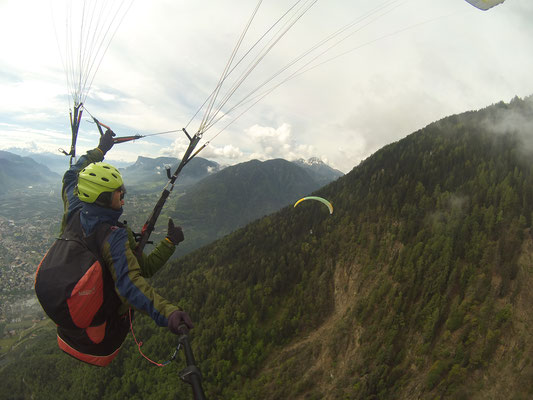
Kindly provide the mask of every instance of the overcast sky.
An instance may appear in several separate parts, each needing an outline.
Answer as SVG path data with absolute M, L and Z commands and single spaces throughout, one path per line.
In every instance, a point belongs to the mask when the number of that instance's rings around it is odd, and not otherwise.
M 294 58 L 344 26 L 360 19 L 361 23 L 347 32 L 348 37 L 308 66 L 316 67 L 283 83 L 249 110 L 244 106 L 228 114 L 204 134 L 204 141 L 213 139 L 200 155 L 223 164 L 233 164 L 255 158 L 262 160 L 281 157 L 287 159 L 317 157 L 346 173 L 378 149 L 448 115 L 481 108 L 500 101 L 509 102 L 514 96 L 525 97 L 533 93 L 533 0 L 509 0 L 487 11 L 481 11 L 462 0 L 318 0 L 260 62 L 226 104 L 225 112 L 278 71 L 289 65 Z M 193 134 L 199 127 L 198 119 L 187 125 L 217 84 L 238 39 L 258 2 L 254 0 L 138 0 L 133 2 L 102 60 L 84 104 L 89 112 L 113 128 L 119 136 L 156 133 L 186 127 Z M 68 113 L 72 103 L 66 80 L 63 60 L 65 25 L 62 15 L 67 9 L 62 0 L 0 0 L 0 150 L 16 147 L 57 153 L 59 147 L 69 150 L 71 140 Z M 180 156 L 188 139 L 179 132 L 115 146 L 108 155 L 107 161 L 134 161 L 139 156 Z M 286 0 L 264 0 L 237 56 L 237 61 L 293 3 Z M 78 141 L 78 154 L 97 146 L 99 133 L 87 118 L 83 118 Z M 220 99 L 241 71 L 252 62 L 245 59 L 230 77 L 220 93 Z M 73 16 L 80 1 L 71 0 Z M 328 43 L 335 44 L 345 36 L 341 36 Z M 258 44 L 251 54 L 266 46 Z M 282 80 L 294 69 L 277 78 Z M 280 81 L 272 81 L 266 90 Z M 240 115 L 228 128 L 223 128 Z

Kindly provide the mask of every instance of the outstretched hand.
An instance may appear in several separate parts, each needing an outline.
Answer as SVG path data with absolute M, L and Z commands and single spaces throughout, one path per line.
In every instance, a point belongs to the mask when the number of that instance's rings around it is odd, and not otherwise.
M 104 155 L 113 147 L 114 143 L 113 137 L 115 136 L 115 133 L 109 129 L 107 129 L 104 135 L 101 136 L 100 139 L 98 147 L 101 150 Z

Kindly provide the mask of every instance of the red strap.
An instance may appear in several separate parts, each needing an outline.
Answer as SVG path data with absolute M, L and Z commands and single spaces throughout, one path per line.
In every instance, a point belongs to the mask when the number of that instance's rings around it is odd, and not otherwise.
M 120 348 L 116 350 L 111 354 L 103 356 L 99 356 L 83 353 L 73 348 L 69 345 L 61 338 L 57 334 L 57 339 L 59 348 L 68 354 L 80 360 L 90 364 L 99 366 L 104 367 L 108 365 L 116 356 L 119 352 Z
M 153 364 L 159 367 L 162 367 L 166 365 L 166 364 L 157 363 L 149 358 L 142 352 L 141 347 L 143 343 L 142 342 L 138 342 L 135 336 L 133 329 L 131 314 L 131 307 L 128 312 L 129 312 L 130 329 L 132 333 L 132 335 L 140 353 L 144 358 Z

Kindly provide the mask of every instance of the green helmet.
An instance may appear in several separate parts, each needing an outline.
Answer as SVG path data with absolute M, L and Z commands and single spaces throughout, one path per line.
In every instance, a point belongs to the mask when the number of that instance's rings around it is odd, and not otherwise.
M 89 203 L 94 203 L 102 193 L 113 192 L 123 185 L 122 177 L 118 169 L 111 165 L 104 162 L 95 162 L 97 163 L 92 163 L 80 171 L 78 178 L 77 193 L 80 200 Z

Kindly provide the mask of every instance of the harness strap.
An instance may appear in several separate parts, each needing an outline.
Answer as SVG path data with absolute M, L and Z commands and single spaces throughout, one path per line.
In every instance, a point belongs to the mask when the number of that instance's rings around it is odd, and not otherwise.
M 151 363 L 159 367 L 163 367 L 169 364 L 175 358 L 176 352 L 174 355 L 171 359 L 163 363 L 159 363 L 154 361 L 149 358 L 142 352 L 141 347 L 144 343 L 141 341 L 137 341 L 137 339 L 134 333 L 132 321 L 132 316 L 131 307 L 128 311 L 129 316 L 130 328 L 133 338 L 138 348 L 139 353 L 147 360 Z

